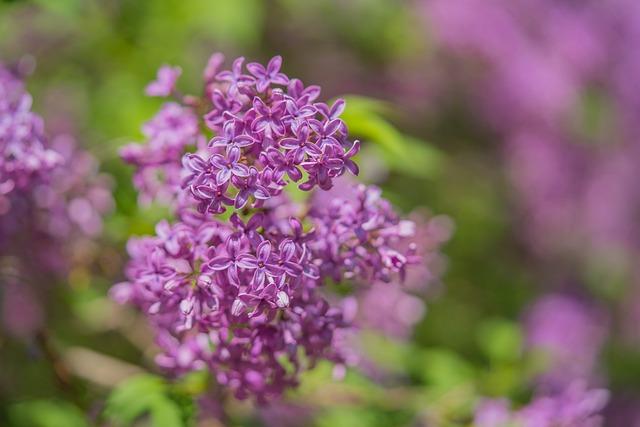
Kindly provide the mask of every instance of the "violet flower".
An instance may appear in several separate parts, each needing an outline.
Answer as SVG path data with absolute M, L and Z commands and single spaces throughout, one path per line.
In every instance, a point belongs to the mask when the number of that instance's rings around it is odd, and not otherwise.
M 282 58 L 279 56 L 274 56 L 269 62 L 266 68 L 262 65 L 258 63 L 251 63 L 247 65 L 247 68 L 252 75 L 256 77 L 256 87 L 259 92 L 265 92 L 268 87 L 273 84 L 282 85 L 286 85 L 290 79 L 284 74 L 279 72 L 282 64 Z

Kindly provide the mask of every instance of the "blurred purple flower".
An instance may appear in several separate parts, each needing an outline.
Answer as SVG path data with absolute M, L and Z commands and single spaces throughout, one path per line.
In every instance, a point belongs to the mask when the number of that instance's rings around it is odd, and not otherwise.
M 508 402 L 503 399 L 481 401 L 476 410 L 474 424 L 480 427 L 508 427 L 512 426 L 533 427 L 553 427 L 557 426 L 570 427 L 598 427 L 602 425 L 602 418 L 600 414 L 608 400 L 608 394 L 606 390 L 597 389 L 587 390 L 583 384 L 576 382 L 557 394 L 545 395 L 538 395 L 527 405 L 516 411 L 511 411 Z
M 175 85 L 177 80 L 181 74 L 182 70 L 178 67 L 173 67 L 165 65 L 158 70 L 156 80 L 148 84 L 144 92 L 149 96 L 167 97 L 173 93 L 175 89 Z
M 33 337 L 45 324 L 44 307 L 39 304 L 47 298 L 52 285 L 63 279 L 73 265 L 91 257 L 91 240 L 102 232 L 102 217 L 113 208 L 110 179 L 99 173 L 97 162 L 90 154 L 78 147 L 74 139 L 68 135 L 59 135 L 51 139 L 46 138 L 42 119 L 30 111 L 31 97 L 24 89 L 22 82 L 6 68 L 0 64 L 0 181 L 0 275 L 5 283 L 2 298 L 3 325 L 11 332 L 24 338 Z
M 525 318 L 526 340 L 527 348 L 542 352 L 548 357 L 549 366 L 540 379 L 542 383 L 553 388 L 563 387 L 577 379 L 584 379 L 593 378 L 599 354 L 607 336 L 607 320 L 603 313 L 587 303 L 577 298 L 561 294 L 549 294 L 537 300 L 528 311 Z

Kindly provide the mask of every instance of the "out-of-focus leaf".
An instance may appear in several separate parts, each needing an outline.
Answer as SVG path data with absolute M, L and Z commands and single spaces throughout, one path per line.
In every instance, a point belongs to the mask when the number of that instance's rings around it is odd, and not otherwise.
M 168 396 L 169 386 L 163 379 L 150 375 L 141 375 L 128 380 L 116 388 L 109 397 L 105 411 L 105 416 L 117 426 L 128 426 L 144 415 L 148 415 L 151 421 L 151 425 L 155 427 L 180 427 L 186 425 L 183 419 L 181 409 L 176 401 Z
M 403 372 L 406 368 L 406 361 L 412 354 L 410 345 L 393 340 L 376 333 L 364 331 L 360 333 L 360 341 L 366 354 L 379 366 L 392 372 Z M 384 348 L 384 352 L 379 351 Z
M 370 427 L 376 425 L 376 417 L 374 413 L 360 408 L 337 408 L 324 412 L 318 417 L 317 424 L 318 427 Z
M 76 17 L 81 9 L 82 1 L 76 0 L 59 0 L 55 1 L 39 0 L 35 0 L 35 3 L 49 11 L 54 13 L 59 14 L 68 18 Z
M 247 45 L 255 43 L 259 40 L 261 28 L 263 11 L 263 3 L 258 0 L 217 0 L 213 2 L 206 0 L 200 0 L 198 6 L 193 8 L 193 20 L 198 19 L 204 29 L 208 31 L 217 39 L 230 39 Z
M 378 407 L 363 406 L 361 407 L 341 407 L 329 408 L 318 415 L 315 425 L 318 427 L 376 427 L 399 426 L 411 425 L 413 415 L 405 411 L 394 411 L 382 410 Z
M 423 351 L 420 357 L 415 357 L 412 361 L 415 365 L 413 368 L 425 383 L 436 392 L 443 392 L 448 391 L 457 386 L 467 383 L 471 383 L 475 378 L 475 372 L 472 366 L 457 354 L 452 351 L 445 349 L 430 349 Z
M 182 392 L 188 395 L 198 395 L 204 393 L 209 383 L 210 376 L 208 371 L 195 371 L 188 374 L 181 378 L 179 382 L 175 384 L 174 389 L 178 391 Z
M 181 415 L 181 411 L 177 404 L 171 400 L 166 398 L 154 400 L 151 404 L 150 411 L 152 425 L 155 427 L 178 427 L 186 425 L 183 420 Z
M 149 375 L 143 375 L 131 379 L 125 382 L 115 389 L 109 397 L 105 411 L 108 418 L 120 423 L 130 423 L 149 409 L 153 401 L 165 392 L 166 386 L 160 378 Z
M 522 351 L 522 334 L 518 325 L 513 322 L 505 320 L 495 319 L 484 322 L 479 329 L 478 334 L 478 344 L 488 358 L 493 361 L 498 362 L 511 362 L 519 359 Z
M 89 425 L 85 417 L 79 409 L 66 402 L 43 400 L 36 400 L 23 402 L 11 406 L 8 408 L 10 424 L 15 427 L 88 427 Z
M 348 125 L 350 134 L 355 138 L 361 138 L 366 142 L 376 144 L 381 150 L 385 161 L 390 169 L 399 173 L 421 178 L 429 178 L 438 173 L 442 158 L 442 154 L 432 146 L 425 142 L 403 134 L 382 116 L 391 110 L 384 102 L 362 97 L 350 96 L 345 98 L 347 102 L 347 106 L 341 117 Z
M 214 1 L 202 0 L 196 0 L 187 2 L 175 0 L 152 2 L 147 11 L 150 15 L 146 18 L 145 43 L 154 41 L 154 37 L 161 37 L 168 31 L 175 33 L 178 39 L 174 42 L 178 48 L 184 41 L 196 34 L 200 37 L 207 36 L 223 41 L 246 46 L 251 45 L 258 41 L 262 25 L 263 3 L 257 0 L 218 0 Z
M 312 369 L 302 373 L 300 386 L 294 393 L 298 395 L 312 395 L 315 393 L 322 393 L 329 383 L 331 389 L 340 393 L 354 397 L 356 396 L 360 399 L 367 400 L 375 399 L 379 391 L 373 382 L 359 373 L 355 370 L 348 370 L 345 378 L 340 380 L 334 378 L 333 373 L 334 367 L 332 363 L 324 361 L 319 363 Z
M 615 136 L 616 132 L 615 119 L 614 113 L 615 109 L 605 93 L 594 89 L 585 91 L 582 97 L 581 102 L 579 102 L 575 113 L 574 122 L 575 131 L 583 138 L 578 139 L 582 142 L 609 142 L 618 140 Z

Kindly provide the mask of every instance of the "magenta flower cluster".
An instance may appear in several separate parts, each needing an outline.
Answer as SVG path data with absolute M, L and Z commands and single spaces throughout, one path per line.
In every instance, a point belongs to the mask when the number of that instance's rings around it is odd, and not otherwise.
M 208 144 L 213 149 L 203 157 L 197 154 L 187 155 L 183 163 L 190 172 L 184 182 L 199 203 L 199 210 L 220 213 L 225 212 L 225 206 L 233 206 L 237 209 L 243 208 L 251 199 L 254 207 L 258 207 L 267 200 L 280 194 L 289 180 L 300 183 L 298 188 L 307 191 L 317 186 L 326 190 L 332 187 L 334 179 L 347 171 L 357 174 L 359 169 L 351 159 L 359 150 L 359 142 L 348 142 L 346 126 L 339 116 L 344 108 L 344 101 L 338 100 L 331 107 L 316 101 L 321 89 L 316 86 L 304 87 L 301 81 L 289 78 L 280 72 L 282 58 L 274 57 L 266 67 L 256 63 L 246 65 L 250 74 L 242 74 L 243 58 L 235 60 L 231 71 L 219 72 L 210 84 L 213 109 L 205 116 L 205 124 L 217 134 Z M 214 85 L 227 82 L 228 86 L 224 92 Z
M 223 213 L 230 205 L 239 210 L 251 202 L 253 207 L 259 207 L 267 200 L 280 194 L 289 181 L 299 182 L 299 188 L 307 192 L 317 186 L 326 190 L 332 187 L 334 179 L 348 171 L 357 174 L 359 169 L 351 159 L 359 151 L 359 142 L 348 142 L 346 125 L 339 117 L 344 108 L 344 101 L 338 100 L 331 106 L 317 101 L 321 89 L 316 86 L 304 87 L 300 80 L 290 79 L 280 71 L 282 61 L 280 57 L 273 58 L 266 67 L 256 63 L 247 64 L 248 74 L 243 71 L 243 57 L 235 60 L 231 70 L 218 72 L 219 56 L 213 56 L 205 73 L 206 94 L 210 105 L 203 121 L 215 134 L 204 149 L 183 157 L 183 167 L 187 175 L 181 177 L 174 161 L 187 145 L 192 145 L 199 137 L 195 109 L 173 103 L 166 104 L 159 115 L 145 126 L 144 131 L 150 142 L 146 147 L 131 145 L 123 148 L 123 158 L 139 168 L 136 174 L 136 185 L 152 199 L 158 193 L 152 180 L 161 172 L 163 183 L 175 186 L 179 181 L 197 201 L 199 212 Z M 174 93 L 176 80 L 180 72 L 178 68 L 162 67 L 158 73 L 158 78 L 147 87 L 148 95 L 168 95 Z M 186 98 L 184 103 L 196 107 L 196 100 Z
M 640 177 L 635 161 L 640 153 L 640 85 L 636 77 L 640 71 L 640 60 L 636 50 L 629 48 L 640 43 L 640 8 L 635 0 L 613 0 L 607 3 L 516 0 L 463 0 L 455 2 L 444 0 L 423 1 L 436 40 L 448 56 L 464 61 L 457 68 L 470 83 L 477 113 L 485 117 L 504 141 L 505 159 L 523 215 L 521 231 L 534 254 L 546 259 L 573 257 L 579 262 L 606 264 L 607 254 L 622 252 L 629 255 L 629 263 L 634 264 L 640 241 L 637 237 L 638 187 L 634 184 Z M 470 64 L 482 64 L 480 73 L 468 74 Z
M 46 179 L 49 172 L 63 161 L 60 155 L 46 146 L 43 122 L 41 117 L 31 111 L 32 97 L 26 92 L 22 83 L 10 70 L 0 64 L 0 149 L 2 153 L 0 157 L 0 213 L 5 213 L 10 209 L 8 195 L 14 191 L 24 189 L 38 179 Z
M 65 277 L 75 258 L 88 258 L 91 251 L 91 240 L 101 233 L 103 215 L 110 211 L 113 204 L 109 179 L 99 173 L 96 161 L 89 153 L 79 148 L 70 135 L 58 135 L 52 138 L 46 138 L 42 118 L 30 111 L 31 99 L 17 74 L 0 63 L 0 145 L 2 152 L 0 159 L 0 275 L 7 284 L 1 292 L 3 324 L 14 335 L 28 336 L 43 326 L 44 316 L 41 309 L 53 282 Z
M 569 294 L 555 293 L 548 293 L 539 298 L 528 310 L 525 317 L 526 344 L 529 350 L 542 353 L 547 360 L 547 367 L 538 380 L 544 388 L 559 389 L 576 380 L 586 380 L 593 382 L 598 376 L 598 356 L 605 344 L 608 322 L 607 316 L 593 304 Z
M 557 389 L 578 377 L 590 384 L 604 375 L 599 368 L 602 349 L 607 339 L 607 317 L 588 297 L 600 295 L 592 290 L 620 277 L 627 286 L 620 293 L 623 304 L 617 320 L 623 319 L 626 338 L 637 340 L 637 308 L 640 285 L 637 260 L 640 247 L 637 216 L 640 206 L 638 158 L 640 154 L 640 93 L 637 76 L 640 72 L 638 50 L 628 48 L 640 44 L 640 9 L 634 0 L 614 0 L 607 2 L 567 2 L 519 0 L 464 0 L 458 1 L 431 0 L 423 2 L 437 41 L 445 54 L 465 64 L 459 67 L 474 96 L 476 112 L 484 116 L 503 141 L 504 157 L 521 213 L 520 232 L 531 253 L 541 262 L 547 284 L 557 288 L 568 288 L 580 298 L 553 292 L 541 297 L 527 317 L 528 348 L 548 353 L 549 369 L 538 379 L 541 386 Z M 480 65 L 481 73 L 467 74 L 468 64 Z
M 607 403 L 609 394 L 606 390 L 598 389 L 587 389 L 583 383 L 577 382 L 572 384 L 565 390 L 556 394 L 537 396 L 527 405 L 515 411 L 510 409 L 508 401 L 502 399 L 486 400 L 481 402 L 477 407 L 474 421 L 474 425 L 478 427 L 508 427 L 512 426 L 525 427 L 552 427 L 556 426 L 577 427 L 598 427 L 602 425 L 602 418 L 599 414 Z
M 326 237 L 321 240 L 313 242 L 313 247 L 322 259 L 321 268 L 323 273 L 337 281 L 343 278 L 363 277 L 371 282 L 376 281 L 391 282 L 397 274 L 404 280 L 407 265 L 420 263 L 420 259 L 417 255 L 417 243 L 412 243 L 403 251 L 396 250 L 399 240 L 415 235 L 415 223 L 408 220 L 400 220 L 394 212 L 390 203 L 381 197 L 380 188 L 360 185 L 353 189 L 353 194 L 346 198 L 334 198 L 328 204 L 324 203 L 314 205 L 310 213 L 316 225 L 318 233 Z
M 115 285 L 111 293 L 117 301 L 133 303 L 147 314 L 157 333 L 157 343 L 163 349 L 156 362 L 176 374 L 198 369 L 210 369 L 218 383 L 233 391 L 238 398 L 255 397 L 262 401 L 278 395 L 297 382 L 298 372 L 324 358 L 340 363 L 344 361 L 336 341 L 336 331 L 351 327 L 339 304 L 322 286 L 327 280 L 361 282 L 398 280 L 405 276 L 407 266 L 421 262 L 414 245 L 406 242 L 413 236 L 412 222 L 400 220 L 376 188 L 357 186 L 352 190 L 356 197 L 337 200 L 327 206 L 316 196 L 297 204 L 290 199 L 288 190 L 319 191 L 330 189 L 342 174 L 359 172 L 353 160 L 360 144 L 348 140 L 347 126 L 339 117 L 346 104 L 341 99 L 330 105 L 318 101 L 321 88 L 304 84 L 281 73 L 281 57 L 272 58 L 266 67 L 256 63 L 247 64 L 248 73 L 243 71 L 243 58 L 234 60 L 231 70 L 219 71 L 223 59 L 218 53 L 211 58 L 204 73 L 205 87 L 203 97 L 181 96 L 174 86 L 180 69 L 163 66 L 156 80 L 146 88 L 149 95 L 170 95 L 181 101 L 165 103 L 158 115 L 143 128 L 149 142 L 143 146 L 133 145 L 123 148 L 123 157 L 136 166 L 136 177 L 172 169 L 171 179 L 135 182 L 151 200 L 161 193 L 169 196 L 178 221 L 158 223 L 155 236 L 131 239 L 128 248 L 131 260 L 126 270 L 127 281 Z M 198 115 L 204 125 L 214 132 L 213 138 L 198 129 Z M 352 185 L 341 180 L 339 185 Z

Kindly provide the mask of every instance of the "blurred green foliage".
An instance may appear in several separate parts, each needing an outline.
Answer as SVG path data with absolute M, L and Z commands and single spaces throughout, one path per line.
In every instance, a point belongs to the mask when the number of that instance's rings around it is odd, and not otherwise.
M 9 407 L 9 420 L 11 424 L 16 427 L 86 427 L 90 425 L 89 424 L 84 414 L 76 407 L 64 401 L 34 400 L 29 402 L 16 403 Z
M 169 384 L 162 378 L 150 375 L 141 375 L 130 379 L 118 386 L 110 395 L 106 403 L 105 417 L 117 426 L 129 426 L 134 425 L 135 421 L 148 415 L 151 425 L 159 427 L 179 427 L 192 424 L 194 410 L 192 401 L 176 393 L 177 388 Z

